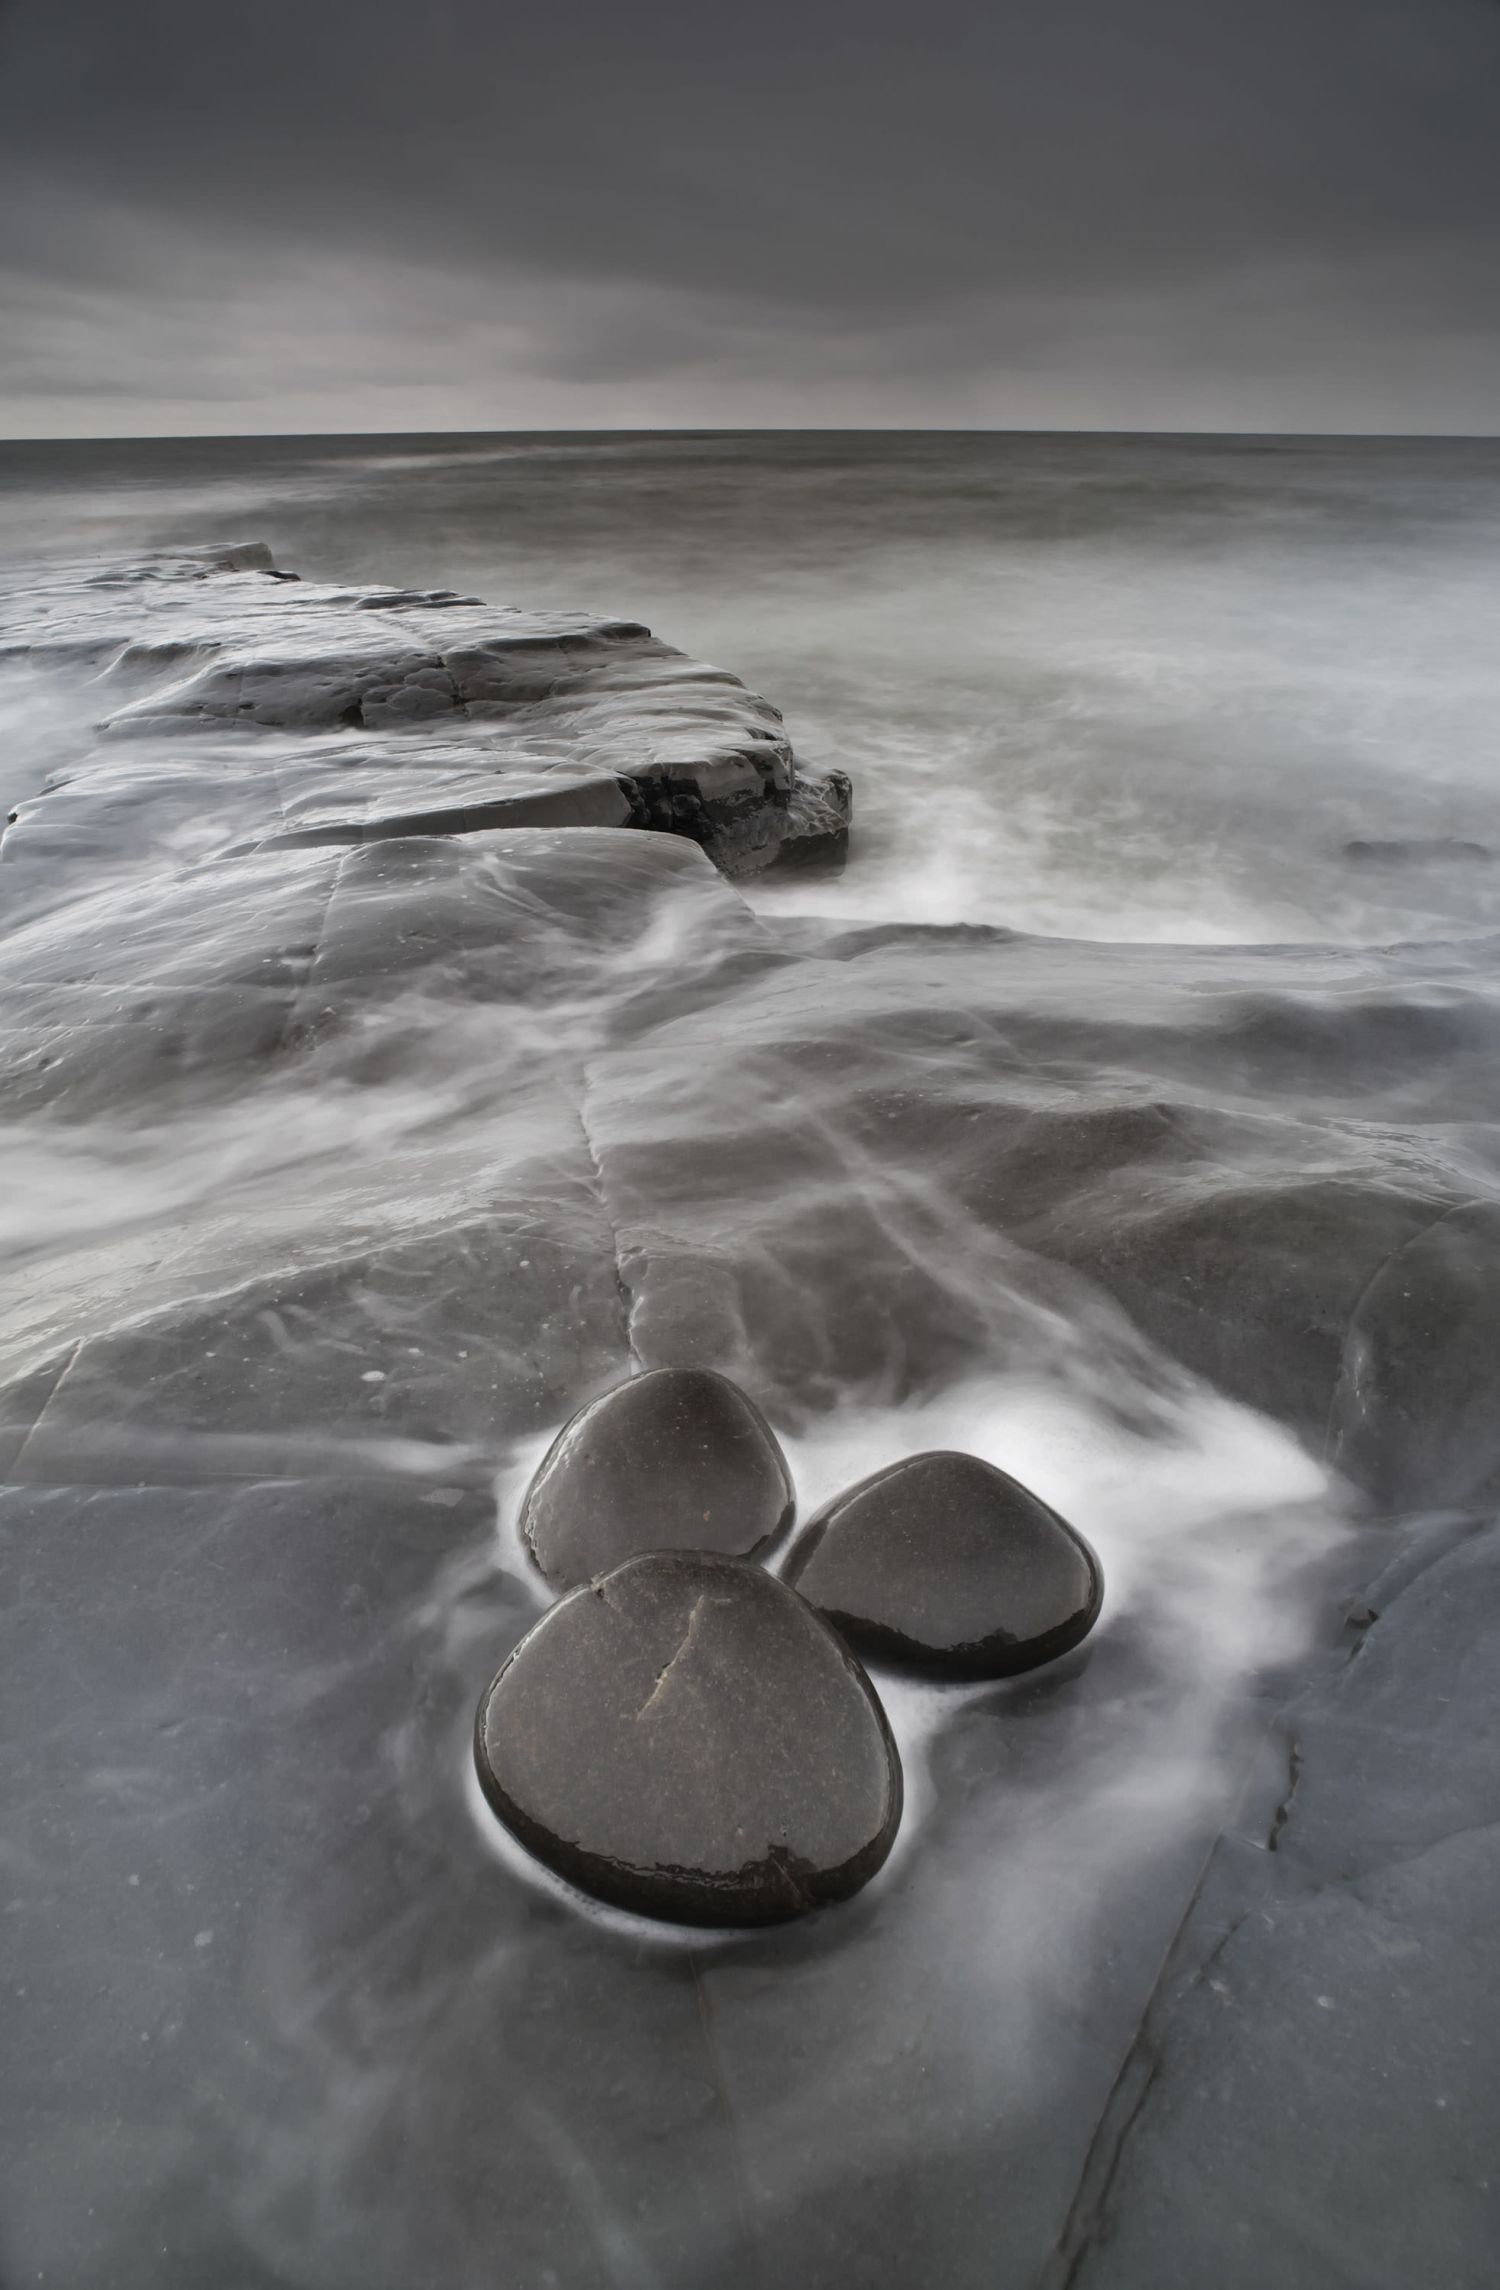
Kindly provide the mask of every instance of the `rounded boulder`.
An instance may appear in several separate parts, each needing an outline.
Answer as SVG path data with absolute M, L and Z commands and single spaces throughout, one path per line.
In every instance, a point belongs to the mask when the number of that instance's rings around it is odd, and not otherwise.
M 521 1528 L 541 1572 L 555 1589 L 570 1589 L 644 1551 L 696 1548 L 745 1557 L 763 1548 L 790 1522 L 795 1504 L 790 1476 L 775 1436 L 759 1411 L 737 1386 L 713 1370 L 666 1367 L 637 1376 L 584 1407 L 561 1431 L 531 1482 L 521 1510 Z
M 559 1876 L 607 1903 L 638 1913 L 702 1926 L 748 1926 L 782 1921 L 854 1894 L 880 1869 L 894 1840 L 903 1804 L 900 1760 L 878 1699 L 858 1660 L 802 1598 L 750 1563 L 707 1553 L 661 1552 L 640 1556 L 563 1598 L 531 1630 L 483 1694 L 476 1721 L 475 1754 L 480 1783 L 493 1810 L 527 1849 Z
M 931 1452 L 904 1459 L 845 1491 L 812 1520 L 788 1559 L 785 1575 L 857 1651 L 953 1679 L 999 1678 L 1028 1670 L 1070 1651 L 1090 1632 L 1101 1608 L 1103 1585 L 1098 1559 L 1082 1536 L 1019 1482 L 978 1458 L 957 1452 Z

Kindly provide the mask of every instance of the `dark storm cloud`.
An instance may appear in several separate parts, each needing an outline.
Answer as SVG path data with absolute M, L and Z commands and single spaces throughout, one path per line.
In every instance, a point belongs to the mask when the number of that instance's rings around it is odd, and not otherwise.
M 526 10 L 494 0 L 270 0 L 255 9 L 162 0 L 13 0 L 0 18 L 0 117 L 13 278 L 45 307 L 7 335 L 29 391 L 101 358 L 146 398 L 283 394 L 288 357 L 311 393 L 412 387 L 424 345 L 463 392 L 560 387 L 559 419 L 587 418 L 591 392 L 626 383 L 650 419 L 652 377 L 689 377 L 691 402 L 734 418 L 745 388 L 808 394 L 811 418 L 867 418 L 887 386 L 906 418 L 950 418 L 1035 378 L 1062 393 L 1061 418 L 1143 418 L 1154 375 L 1168 421 L 1184 388 L 1211 383 L 1228 406 L 1248 376 L 1271 386 L 1347 380 L 1356 422 L 1384 358 L 1386 395 L 1418 402 L 1440 381 L 1458 406 L 1500 408 L 1500 9 L 1487 0 L 1002 0 L 988 6 L 657 1 L 644 8 L 581 0 Z

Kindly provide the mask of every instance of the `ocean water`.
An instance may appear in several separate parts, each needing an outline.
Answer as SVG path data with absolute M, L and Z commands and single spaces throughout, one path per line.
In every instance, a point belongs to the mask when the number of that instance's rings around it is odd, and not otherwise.
M 1500 559 L 1500 446 L 1493 441 L 815 435 L 255 440 L 0 446 L 5 561 L 120 553 L 195 540 L 269 539 L 280 563 L 314 578 L 451 586 L 496 602 L 625 611 L 689 652 L 727 666 L 778 704 L 807 763 L 848 769 L 858 784 L 858 859 L 840 887 L 763 893 L 774 905 L 912 921 L 974 920 L 1067 937 L 1237 943 L 1316 939 L 1355 943 L 1492 927 L 1495 874 L 1473 855 L 1433 853 L 1399 865 L 1350 862 L 1350 841 L 1500 844 L 1500 659 L 1495 642 Z M 20 786 L 46 733 L 8 741 L 4 771 Z
M 1400 1701 L 1402 1750 L 1341 1720 L 1304 1753 L 1282 1709 L 1341 1670 L 1351 1598 L 1489 1516 L 1500 1487 L 1492 1379 L 1499 1333 L 1500 443 L 1040 437 L 618 436 L 212 441 L 0 447 L 0 613 L 26 623 L 44 589 L 64 621 L 97 572 L 157 550 L 259 539 L 309 581 L 446 587 L 499 604 L 621 612 L 768 695 L 806 765 L 852 774 L 857 830 L 842 877 L 726 884 L 683 842 L 587 829 L 266 853 L 208 802 L 226 755 L 272 811 L 281 733 L 107 737 L 98 724 L 171 661 L 0 660 L 0 788 L 12 806 L 104 753 L 160 835 L 0 864 L 0 1740 L 9 1894 L 0 1948 L 16 2011 L 0 2120 L 0 2270 L 96 2290 L 494 2290 L 846 2290 L 1108 2290 L 1205 2277 L 1217 2182 L 1171 2126 L 1231 2085 L 1245 2026 L 1284 2028 L 1285 2074 L 1324 2069 L 1329 1994 L 1279 1958 L 1247 2012 L 1182 2065 L 1162 2031 L 1236 1930 L 1278 1930 L 1267 1869 L 1307 1885 L 1298 1805 L 1356 1800 L 1410 1845 L 1411 1809 L 1384 1775 L 1425 1742 L 1433 1698 Z M 599 1913 L 510 1845 L 477 1795 L 469 1746 L 476 1697 L 547 1600 L 515 1529 L 526 1479 L 569 1411 L 633 1370 L 691 1359 L 738 1376 L 783 1438 L 804 1516 L 863 1473 L 925 1448 L 967 1448 L 1020 1475 L 1089 1535 L 1106 1568 L 1104 1617 L 1080 1654 L 1029 1680 L 948 1693 L 879 1674 L 907 1773 L 907 1814 L 891 1863 L 855 1904 L 775 1933 L 710 1935 Z M 1315 2281 L 1330 2224 L 1295 2172 L 1343 2162 L 1367 2093 L 1396 2108 L 1334 2229 L 1375 2235 L 1399 2282 L 1484 2282 L 1481 2230 L 1416 2200 L 1420 2154 L 1479 2006 L 1428 1994 L 1442 1957 L 1416 1941 L 1372 2011 L 1338 2020 L 1343 2080 L 1235 2092 L 1235 2131 L 1275 2191 L 1234 2240 L 1230 2290 Z M 1086 2223 L 1115 2202 L 1118 2093 L 1167 2159 L 1125 2227 L 1166 2217 L 1164 2249 L 1132 2277 Z M 1454 1830 L 1484 1828 L 1450 1743 L 1431 1795 Z M 1437 1699 L 1462 1715 L 1487 1672 L 1477 1660 Z

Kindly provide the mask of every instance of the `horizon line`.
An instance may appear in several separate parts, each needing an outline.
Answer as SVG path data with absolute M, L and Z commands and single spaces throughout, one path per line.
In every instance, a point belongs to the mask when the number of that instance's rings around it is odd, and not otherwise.
M 33 433 L 0 433 L 0 445 L 104 445 L 334 441 L 376 438 L 677 438 L 794 436 L 935 437 L 1007 437 L 1304 442 L 1475 443 L 1500 442 L 1500 425 L 1491 430 L 1277 429 L 1273 428 L 1227 429 L 1205 426 L 1180 427 L 1011 424 L 702 424 L 468 428 L 464 427 Z

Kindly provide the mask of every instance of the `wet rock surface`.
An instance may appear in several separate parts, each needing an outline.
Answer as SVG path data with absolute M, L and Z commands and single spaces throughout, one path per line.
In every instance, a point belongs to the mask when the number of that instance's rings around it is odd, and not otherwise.
M 798 780 L 780 714 L 726 671 L 692 661 L 628 618 L 495 607 L 442 590 L 359 589 L 302 581 L 276 568 L 263 544 L 165 553 L 108 571 L 44 578 L 10 606 L 0 659 L 95 670 L 109 739 L 11 816 L 0 856 L 99 859 L 144 841 L 217 852 L 243 839 L 305 845 L 547 824 L 645 827 L 684 836 L 702 846 L 726 874 L 753 874 L 775 863 Z M 154 774 L 162 800 L 141 804 L 142 783 Z
M 554 1588 L 568 1590 L 644 1551 L 687 1548 L 747 1557 L 761 1550 L 790 1522 L 794 1505 L 790 1477 L 774 1435 L 757 1408 L 728 1379 L 707 1370 L 664 1368 L 634 1378 L 602 1396 L 570 1420 L 543 1461 L 521 1506 L 521 1527 L 538 1565 Z
M 1500 1267 L 1500 1008 L 1493 939 L 1351 946 L 1109 946 L 972 928 L 758 917 L 688 839 L 639 829 L 539 826 L 247 851 L 350 773 L 470 770 L 476 741 L 543 781 L 587 770 L 563 729 L 450 709 L 400 732 L 190 723 L 80 739 L 66 778 L 27 810 L 0 871 L 0 1074 L 10 1125 L 0 1388 L 0 1825 L 11 1847 L 0 1953 L 9 2006 L 0 2124 L 4 2268 L 93 2290 L 491 2287 L 497 2248 L 523 2290 L 942 2284 L 969 2290 L 1141 2281 L 1485 2283 L 1495 2238 L 1473 2158 L 1493 2151 L 1500 2030 L 1481 1629 L 1500 1595 L 1477 1555 L 1450 1598 L 1385 1598 L 1322 1721 L 1304 1704 L 1258 1826 L 1235 1811 L 1270 1720 L 1317 1660 L 1297 1630 L 1449 1526 L 1483 1530 L 1498 1482 L 1490 1363 Z M 968 1445 L 1019 1388 L 1069 1470 L 1100 1445 L 1116 1462 L 1058 1504 L 1103 1550 L 1116 1600 L 1083 1665 L 944 1702 L 892 1865 L 839 1913 L 653 1949 L 524 1884 L 484 1847 L 471 1800 L 475 1703 L 537 1614 L 536 1584 L 496 1536 L 493 1484 L 592 1395 L 638 1370 L 687 1360 L 721 1369 L 765 1401 L 796 1459 L 844 1421 Z M 102 713 L 196 674 L 208 580 L 188 576 L 153 648 L 115 662 L 152 580 L 32 590 L 23 637 Z M 1361 1491 L 1329 1564 L 1317 1456 Z M 360 595 L 356 628 L 458 608 Z
M 853 805 L 852 783 L 846 773 L 835 771 L 818 780 L 802 775 L 793 789 L 777 859 L 778 869 L 833 875 L 842 871 L 848 858 Z
M 1492 2041 L 1500 1958 L 1500 1527 L 1476 1520 L 1432 1532 L 1426 1553 L 1399 1562 L 1361 1598 L 1344 1662 L 1290 1705 L 1279 1724 L 1280 1789 L 1260 1835 L 1234 1828 L 1221 1842 L 1095 2145 L 1055 2278 L 1092 2290 L 1143 2290 L 1164 2280 L 1216 2280 L 1228 2290 L 1320 2290 L 1332 2280 L 1383 2290 L 1426 2281 L 1479 2290 L 1492 2281 L 1500 2211 L 1493 2166 L 1500 2070 Z
M 858 1665 L 803 1600 L 745 1562 L 690 1551 L 636 1557 L 563 1599 L 530 1633 L 484 1695 L 476 1726 L 476 1760 L 485 1796 L 528 1848 L 560 1875 L 621 1908 L 702 1925 L 746 1926 L 779 1921 L 852 1895 L 878 1870 L 893 1843 L 903 1800 L 900 1763 L 879 1703 Z
M 784 1577 L 831 1620 L 854 1649 L 958 1680 L 1010 1676 L 1038 1667 L 1079 1645 L 1098 1617 L 1104 1588 L 1097 1559 L 1073 1529 L 1009 1475 L 966 1453 L 926 1453 L 904 1459 L 840 1495 L 810 1523 L 789 1557 Z

